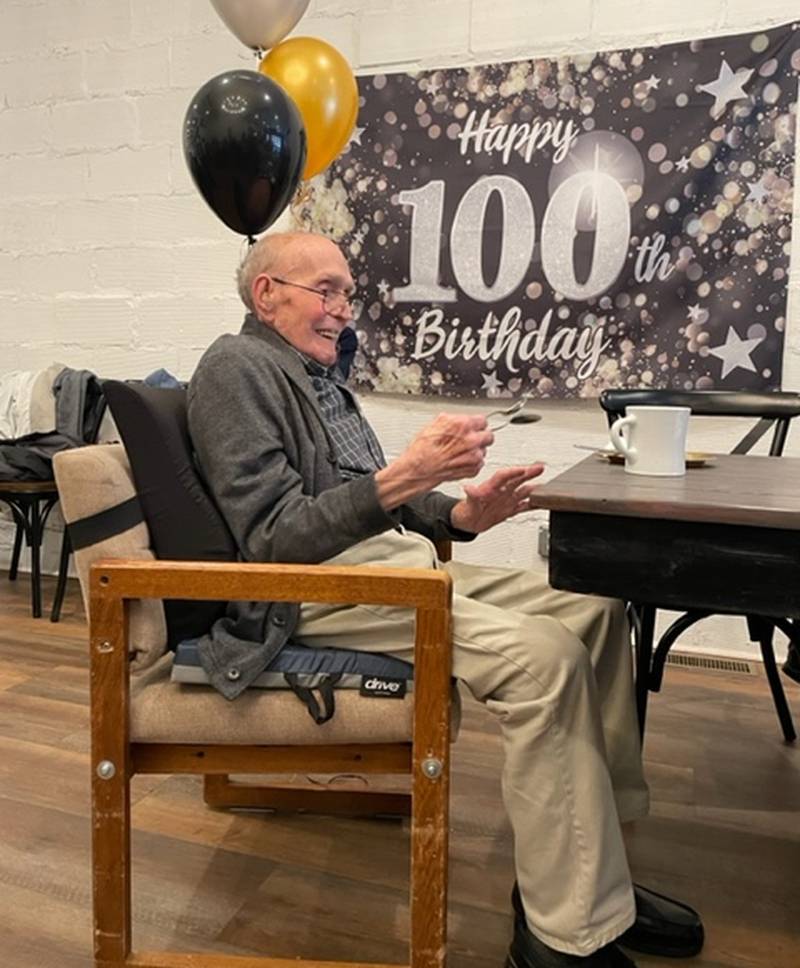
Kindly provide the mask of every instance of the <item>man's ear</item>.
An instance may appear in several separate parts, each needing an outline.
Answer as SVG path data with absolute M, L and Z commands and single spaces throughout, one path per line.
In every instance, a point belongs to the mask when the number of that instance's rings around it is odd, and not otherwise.
M 258 317 L 264 319 L 270 314 L 272 307 L 272 298 L 273 284 L 271 278 L 265 273 L 261 273 L 254 278 L 251 288 L 251 296 L 255 312 Z

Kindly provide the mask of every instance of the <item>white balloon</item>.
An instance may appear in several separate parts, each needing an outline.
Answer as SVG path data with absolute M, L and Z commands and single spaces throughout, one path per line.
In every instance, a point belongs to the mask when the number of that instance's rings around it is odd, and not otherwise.
M 311 0 L 211 0 L 212 5 L 229 30 L 244 44 L 256 50 L 267 50 L 275 45 L 288 35 L 304 14 Z

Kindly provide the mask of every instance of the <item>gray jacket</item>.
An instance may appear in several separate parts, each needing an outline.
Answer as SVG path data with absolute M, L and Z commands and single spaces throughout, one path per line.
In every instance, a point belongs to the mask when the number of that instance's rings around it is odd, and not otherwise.
M 373 474 L 344 482 L 339 474 L 335 452 L 312 385 L 298 354 L 276 333 L 251 315 L 247 317 L 239 335 L 222 335 L 206 350 L 191 380 L 188 393 L 189 428 L 201 471 L 236 541 L 242 560 L 258 562 L 320 563 L 360 541 L 400 524 L 434 539 L 445 537 L 467 540 L 473 536 L 450 528 L 449 519 L 455 499 L 433 491 L 389 514 L 380 506 Z M 230 700 L 236 697 L 259 676 L 290 637 L 299 619 L 299 605 L 288 603 L 231 603 L 227 613 L 200 642 L 200 658 L 213 685 Z
M 20 413 L 6 413 L 3 423 L 6 432 L 30 431 L 11 439 L 3 439 L 0 430 L 0 478 L 8 480 L 52 480 L 52 457 L 61 450 L 95 442 L 105 407 L 105 402 L 99 380 L 95 374 L 87 370 L 77 370 L 56 364 L 31 376 L 32 380 L 9 380 L 4 387 L 0 379 L 0 406 L 20 408 Z

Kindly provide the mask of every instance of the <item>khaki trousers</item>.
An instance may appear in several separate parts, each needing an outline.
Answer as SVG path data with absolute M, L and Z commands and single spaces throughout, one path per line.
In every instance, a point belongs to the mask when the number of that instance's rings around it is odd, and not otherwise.
M 545 943 L 561 951 L 584 956 L 611 941 L 634 922 L 635 906 L 620 824 L 647 812 L 648 795 L 643 776 L 633 694 L 629 633 L 621 602 L 554 591 L 544 578 L 528 571 L 437 562 L 433 544 L 420 535 L 392 530 L 359 543 L 326 563 L 331 564 L 369 563 L 397 567 L 439 567 L 453 577 L 453 674 L 499 718 L 504 740 L 503 799 L 514 832 L 516 872 L 530 929 Z M 310 646 L 332 646 L 386 652 L 413 662 L 414 611 L 397 607 L 304 605 L 295 637 Z

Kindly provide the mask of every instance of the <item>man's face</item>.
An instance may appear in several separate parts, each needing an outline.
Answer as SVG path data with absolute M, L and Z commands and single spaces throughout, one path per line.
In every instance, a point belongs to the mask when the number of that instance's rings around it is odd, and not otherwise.
M 337 360 L 337 342 L 341 332 L 353 317 L 349 304 L 334 315 L 327 309 L 322 294 L 297 287 L 306 286 L 311 289 L 352 293 L 354 285 L 348 266 L 338 247 L 328 240 L 311 236 L 302 245 L 291 252 L 267 278 L 266 294 L 270 308 L 262 318 L 297 350 L 324 366 L 332 366 Z M 284 283 L 277 282 L 274 277 L 284 279 Z

